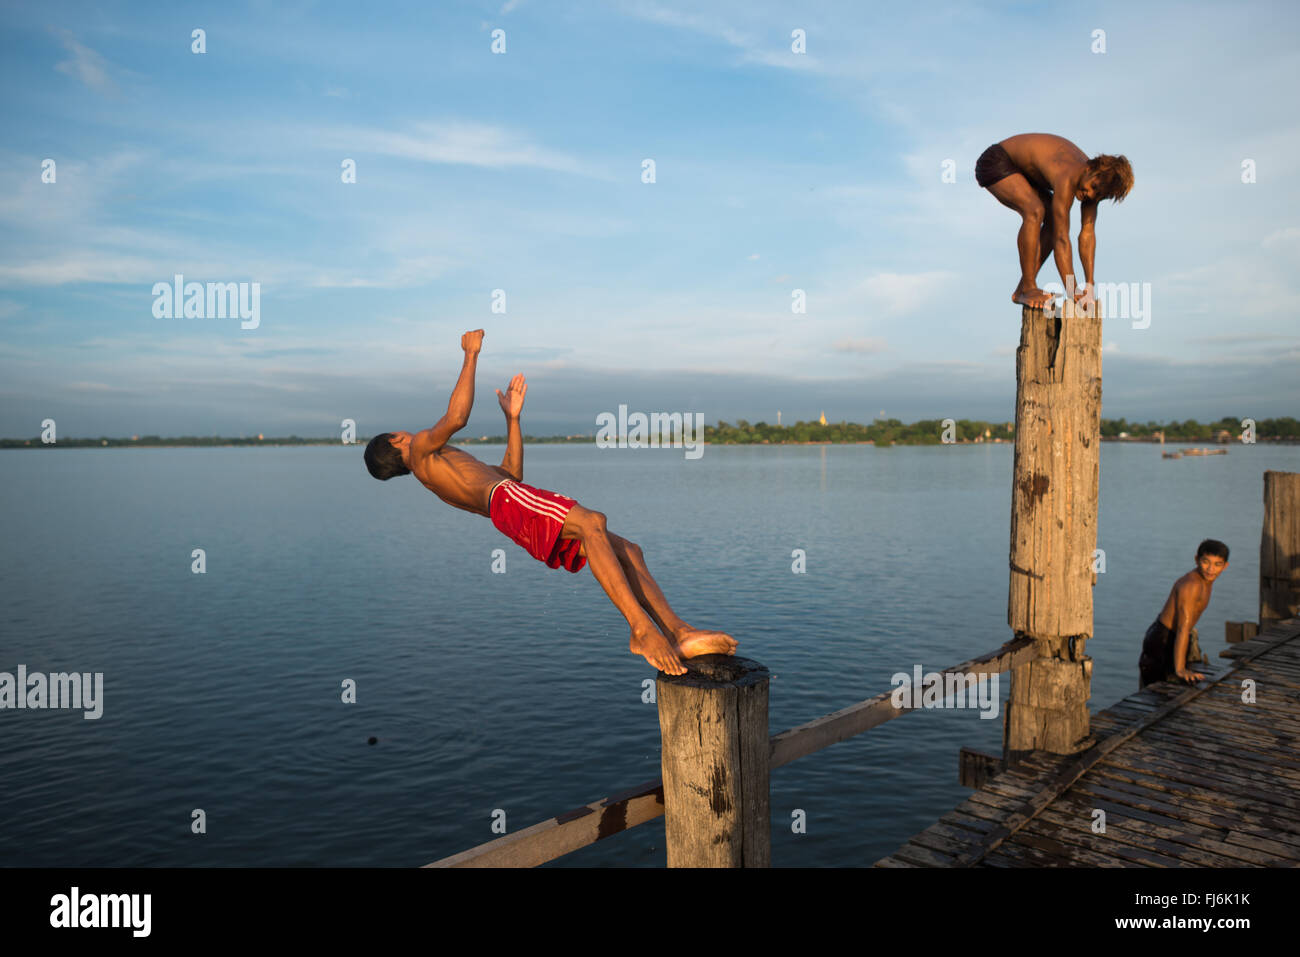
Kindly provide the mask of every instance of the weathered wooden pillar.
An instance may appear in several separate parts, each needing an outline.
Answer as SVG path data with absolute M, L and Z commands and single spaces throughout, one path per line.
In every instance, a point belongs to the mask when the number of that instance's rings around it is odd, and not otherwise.
M 1271 622 L 1300 616 L 1300 473 L 1264 471 L 1264 517 L 1261 537 L 1259 625 L 1263 629 Z
M 1230 644 L 1242 642 L 1256 637 L 1259 631 L 1259 624 L 1254 621 L 1225 621 L 1225 641 Z
M 1022 311 L 1021 341 L 1017 352 L 1017 394 L 1012 494 L 1008 623 L 1016 635 L 1036 639 L 1037 658 L 1013 670 L 1004 728 L 1004 755 L 1036 749 L 1069 755 L 1088 745 L 1091 660 L 1084 651 L 1093 630 L 1094 557 L 1098 500 L 1101 385 L 1101 309 L 1092 317 L 1025 307 Z
M 751 659 L 725 655 L 708 655 L 686 660 L 689 673 L 680 676 L 658 675 L 656 693 L 662 740 L 662 771 L 666 826 L 667 862 L 668 867 L 770 867 L 768 669 Z

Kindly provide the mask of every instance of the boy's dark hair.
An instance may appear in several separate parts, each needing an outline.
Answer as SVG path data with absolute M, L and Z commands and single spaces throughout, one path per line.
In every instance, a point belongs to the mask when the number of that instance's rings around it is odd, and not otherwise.
M 1117 203 L 1122 201 L 1133 186 L 1134 178 L 1130 163 L 1125 156 L 1101 154 L 1090 159 L 1086 164 L 1089 170 L 1095 175 L 1099 194 L 1098 199 L 1110 199 Z
M 400 451 L 391 444 L 393 433 L 386 432 L 372 438 L 366 448 L 364 455 L 366 466 L 371 475 L 377 479 L 384 480 L 410 473 L 410 469 L 405 466 Z
M 1200 544 L 1197 551 L 1196 558 L 1198 560 L 1205 555 L 1220 557 L 1226 562 L 1228 561 L 1229 551 L 1228 546 L 1221 541 L 1210 539 L 1205 539 Z

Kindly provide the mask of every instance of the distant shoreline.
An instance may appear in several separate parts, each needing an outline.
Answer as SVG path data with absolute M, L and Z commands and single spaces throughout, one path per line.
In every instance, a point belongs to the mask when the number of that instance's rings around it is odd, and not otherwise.
M 618 447 L 681 447 L 685 445 L 872 445 L 882 447 L 898 445 L 1014 444 L 1014 422 L 942 418 L 905 423 L 895 418 L 878 418 L 869 424 L 843 421 L 827 422 L 824 415 L 817 420 L 774 425 L 738 419 L 733 424 L 720 420 L 715 425 L 701 424 L 702 416 L 695 418 L 655 413 L 648 417 L 640 413 L 642 423 L 620 422 L 618 428 L 629 433 L 618 440 Z M 1166 444 L 1239 445 L 1248 433 L 1255 443 L 1295 444 L 1300 441 L 1300 421 L 1291 417 L 1260 418 L 1225 416 L 1214 422 L 1183 421 L 1131 423 L 1123 417 L 1099 420 L 1100 441 L 1157 443 L 1163 437 Z M 0 448 L 29 448 L 50 444 L 73 448 L 98 447 L 238 447 L 319 445 L 343 445 L 341 433 L 328 437 L 270 436 L 260 433 L 252 436 L 194 436 L 163 437 L 156 435 L 106 436 L 66 439 L 46 444 L 39 435 L 27 438 L 0 438 Z M 524 444 L 596 444 L 598 436 L 605 445 L 615 438 L 603 427 L 587 433 L 549 436 L 523 435 Z M 506 445 L 505 434 L 457 437 L 453 445 Z M 355 438 L 349 445 L 366 445 L 374 436 Z M 649 439 L 657 434 L 661 440 L 651 446 Z
M 0 449 L 61 448 L 232 448 L 255 447 L 332 446 L 343 445 L 339 438 L 307 438 L 292 436 L 285 438 L 248 439 L 216 437 L 205 439 L 192 437 L 135 439 L 110 437 L 61 439 L 54 443 L 44 443 L 38 439 L 0 439 Z M 856 439 L 764 440 L 739 441 L 734 439 L 707 438 L 699 441 L 704 445 L 741 446 L 886 445 L 877 441 Z M 1014 438 L 993 437 L 955 439 L 952 443 L 915 438 L 894 439 L 888 446 L 919 446 L 999 444 L 1014 445 Z M 594 445 L 595 435 L 585 436 L 525 437 L 524 445 L 564 444 Z M 1239 439 L 1228 442 L 1208 437 L 1167 439 L 1165 444 L 1169 446 L 1203 445 L 1224 448 L 1242 444 Z M 1160 445 L 1159 438 L 1102 436 L 1100 440 L 1107 443 Z M 505 435 L 455 441 L 451 444 L 462 446 L 507 444 Z M 1258 436 L 1255 444 L 1286 445 L 1300 444 L 1300 436 Z M 349 448 L 364 447 L 369 437 L 347 444 Z M 663 448 L 675 447 L 665 442 Z

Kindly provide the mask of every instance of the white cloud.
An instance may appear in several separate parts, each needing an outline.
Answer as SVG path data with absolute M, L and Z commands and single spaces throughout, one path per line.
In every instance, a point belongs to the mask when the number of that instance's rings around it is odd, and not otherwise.
M 437 256 L 426 256 L 418 258 L 404 259 L 378 277 L 369 277 L 353 274 L 342 274 L 337 271 L 319 274 L 307 281 L 316 288 L 398 288 L 420 286 L 444 274 L 458 264 L 453 259 Z
M 808 53 L 796 54 L 790 47 L 789 28 L 783 27 L 782 45 L 766 44 L 735 28 L 732 23 L 738 20 L 754 21 L 753 12 L 745 9 L 744 14 L 724 19 L 719 17 L 675 10 L 650 0 L 637 0 L 623 8 L 631 16 L 661 25 L 695 32 L 726 44 L 741 52 L 739 64 L 755 64 L 784 69 L 820 72 L 824 65 L 815 57 Z
M 936 301 L 946 294 L 956 278 L 955 274 L 946 270 L 910 274 L 883 272 L 870 277 L 861 283 L 860 290 L 868 299 L 868 307 L 873 314 L 900 315 Z
M 886 341 L 881 338 L 844 338 L 834 342 L 833 349 L 838 352 L 843 352 L 865 354 L 877 354 L 887 349 Z
M 1267 248 L 1277 245 L 1294 242 L 1300 239 L 1300 228 L 1292 226 L 1277 230 L 1265 237 L 1261 244 L 1263 247 Z
M 497 126 L 463 121 L 415 123 L 406 131 L 341 127 L 316 132 L 313 137 L 324 148 L 402 157 L 423 162 L 477 166 L 491 168 L 532 167 L 612 180 L 613 176 L 590 167 L 575 157 L 531 143 L 521 135 Z
M 94 394 L 115 394 L 132 395 L 137 394 L 137 390 L 129 388 L 98 382 L 81 381 L 77 382 L 66 383 L 62 386 L 63 390 Z
M 78 79 L 89 88 L 110 94 L 116 91 L 115 85 L 108 74 L 106 61 L 100 54 L 78 42 L 67 30 L 59 31 L 63 45 L 73 56 L 69 59 L 58 62 L 55 66 L 56 70 Z
M 62 258 L 44 258 L 21 264 L 0 266 L 0 285 L 27 285 L 42 286 L 84 282 L 125 283 L 144 283 L 158 281 L 170 275 L 169 266 L 151 259 L 114 253 L 103 253 L 86 250 L 66 253 Z

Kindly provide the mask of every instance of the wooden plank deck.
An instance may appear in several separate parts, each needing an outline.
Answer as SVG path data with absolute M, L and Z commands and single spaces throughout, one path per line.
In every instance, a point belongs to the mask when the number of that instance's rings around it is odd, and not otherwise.
M 1252 867 L 1300 867 L 1300 618 L 1271 624 L 1251 640 L 1232 645 L 1219 655 L 1230 660 L 1201 667 L 1207 679 L 1196 688 L 1157 682 L 1092 716 L 1091 728 L 1099 743 L 1079 755 L 1061 756 L 1040 752 L 990 778 L 973 796 L 874 866 L 883 867 Z M 1244 679 L 1255 681 L 1256 702 L 1242 703 Z M 1105 833 L 1093 832 L 1097 811 L 1104 812 Z

